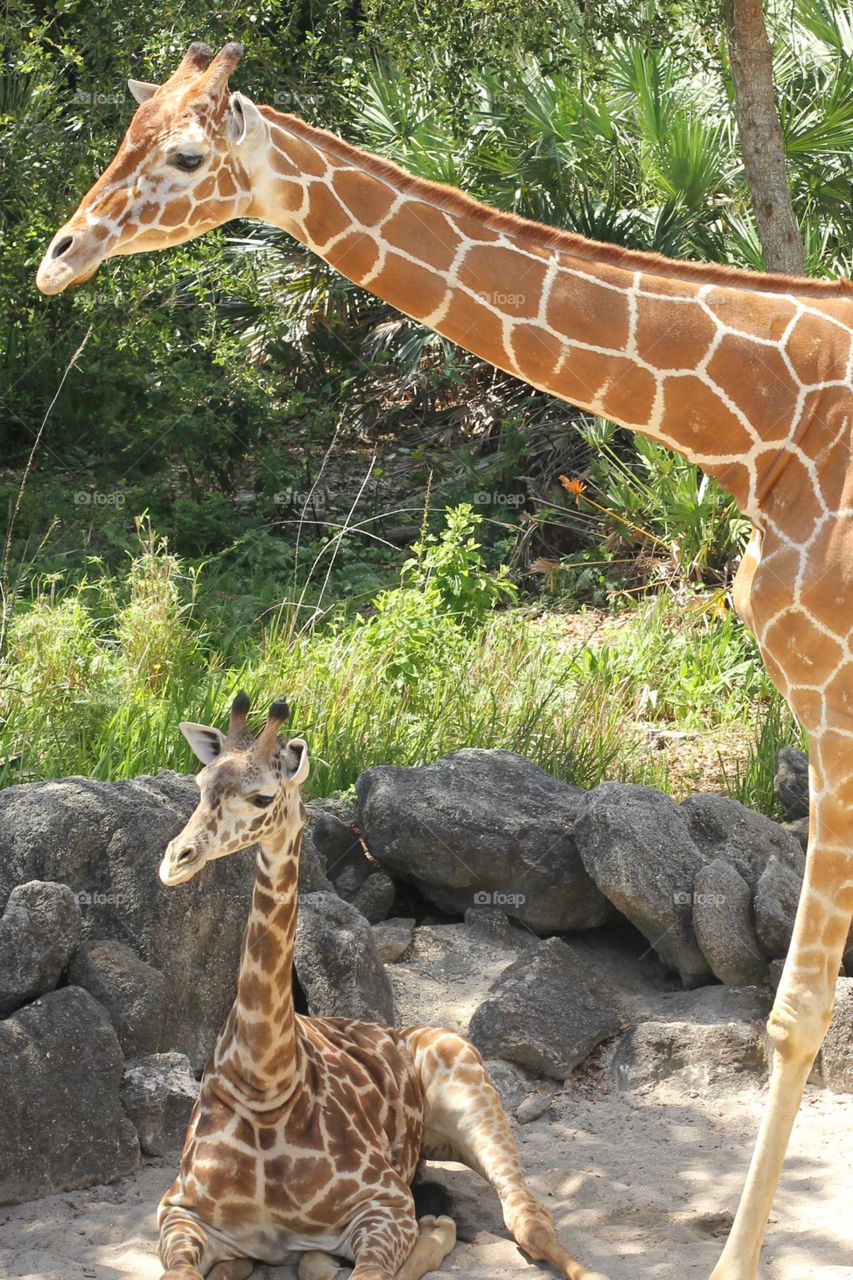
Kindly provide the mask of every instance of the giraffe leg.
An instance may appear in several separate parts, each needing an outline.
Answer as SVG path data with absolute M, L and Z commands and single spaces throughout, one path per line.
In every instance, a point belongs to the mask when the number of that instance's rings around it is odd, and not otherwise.
M 424 1096 L 425 1120 L 423 1155 L 434 1158 L 461 1160 L 493 1185 L 501 1201 L 505 1224 L 521 1248 L 535 1260 L 551 1262 L 568 1280 L 606 1280 L 577 1262 L 558 1241 L 551 1217 L 526 1184 L 511 1127 L 479 1053 L 466 1038 L 455 1033 L 428 1028 L 413 1028 L 406 1036 L 419 1073 Z
M 711 1280 L 755 1280 L 764 1232 L 804 1087 L 831 1019 L 835 985 L 846 942 L 853 906 L 853 855 L 851 851 L 850 825 L 853 812 L 853 777 L 827 766 L 825 749 L 813 740 L 811 746 L 812 810 L 806 870 L 793 937 L 767 1028 L 774 1050 L 769 1094 L 745 1185 L 732 1228 Z
M 444 1216 L 425 1216 L 418 1221 L 419 1236 L 410 1254 L 397 1273 L 396 1280 L 420 1280 L 425 1275 L 437 1269 L 453 1249 L 456 1243 L 456 1225 L 451 1218 Z
M 221 1246 L 211 1241 L 203 1222 L 187 1213 L 179 1207 L 173 1206 L 162 1216 L 158 1248 L 159 1256 L 164 1268 L 161 1280 L 210 1280 L 246 1280 L 254 1268 L 254 1262 L 245 1258 L 221 1260 Z
M 418 1243 L 419 1233 L 411 1192 L 401 1179 L 398 1195 L 390 1194 L 387 1200 L 372 1202 L 363 1209 L 349 1235 L 347 1254 L 355 1259 L 355 1266 L 348 1280 L 392 1280 Z

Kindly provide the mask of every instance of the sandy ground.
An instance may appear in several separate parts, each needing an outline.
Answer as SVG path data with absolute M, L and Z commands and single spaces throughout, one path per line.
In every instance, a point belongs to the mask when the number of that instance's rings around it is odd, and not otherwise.
M 544 1114 L 527 1125 L 515 1125 L 523 1161 L 533 1185 L 555 1217 L 563 1241 L 583 1262 L 616 1280 L 706 1280 L 716 1260 L 740 1190 L 764 1098 L 764 1085 L 744 1076 L 714 1083 L 676 1075 L 644 1092 L 620 1092 L 610 1086 L 608 1074 L 591 1071 L 554 1093 Z M 154 1218 L 157 1201 L 174 1176 L 177 1155 L 147 1162 L 135 1176 L 113 1185 L 62 1194 L 18 1207 L 0 1208 L 0 1280 L 155 1280 L 161 1273 L 156 1260 Z M 835 1095 L 811 1085 L 793 1136 L 783 1183 L 775 1205 L 760 1274 L 763 1280 L 853 1280 L 853 1095 Z M 457 925 L 449 929 L 419 930 L 415 948 L 391 973 L 401 1017 L 464 1024 L 499 970 L 515 957 L 513 947 L 501 956 Z M 462 1166 L 443 1165 L 439 1176 L 453 1191 L 460 1243 L 433 1279 L 513 1280 L 555 1273 L 528 1263 L 505 1234 L 495 1194 Z M 588 943 L 601 966 L 610 964 L 635 1016 L 684 1017 L 697 995 L 662 989 L 660 975 L 610 949 L 606 930 Z M 257 1268 L 256 1280 L 295 1280 L 295 1268 Z
M 518 1129 L 522 1157 L 534 1185 L 556 1217 L 562 1239 L 582 1260 L 616 1280 L 704 1280 L 711 1272 L 742 1179 L 763 1096 L 758 1088 L 706 1098 L 668 1082 L 647 1095 L 565 1091 L 556 1096 L 545 1116 Z M 148 1162 L 138 1174 L 115 1185 L 59 1195 L 19 1207 L 0 1210 L 0 1277 L 25 1280 L 156 1280 L 154 1213 L 159 1196 L 172 1179 L 176 1158 Z M 811 1087 L 795 1132 L 782 1188 L 775 1206 L 761 1272 L 762 1280 L 853 1280 L 853 1217 L 849 1206 L 853 1182 L 853 1098 Z M 553 1273 L 529 1264 L 505 1235 L 495 1195 L 475 1175 L 457 1166 L 444 1166 L 458 1196 L 456 1214 L 462 1240 L 434 1279 L 513 1280 Z M 294 1280 L 295 1268 L 257 1268 L 257 1280 Z

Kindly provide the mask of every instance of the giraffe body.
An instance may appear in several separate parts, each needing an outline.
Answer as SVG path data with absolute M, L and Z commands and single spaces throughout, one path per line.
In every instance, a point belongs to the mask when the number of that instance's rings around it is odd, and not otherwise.
M 394 306 L 531 385 L 620 423 L 682 453 L 719 479 L 753 523 L 754 534 L 734 584 L 737 609 L 754 632 L 769 672 L 810 737 L 811 824 L 806 873 L 793 938 L 768 1027 L 775 1050 L 768 1102 L 735 1223 L 712 1280 L 755 1280 L 765 1227 L 802 1091 L 831 1015 L 834 989 L 853 907 L 853 285 L 752 273 L 722 266 L 679 262 L 592 241 L 493 210 L 445 187 L 412 176 L 322 130 L 227 91 L 227 80 L 242 50 L 230 44 L 217 54 L 196 44 L 164 86 L 130 84 L 141 105 L 113 162 L 52 242 L 36 276 L 40 289 L 51 294 L 88 278 L 105 257 L 179 244 L 234 216 L 259 217 L 293 234 L 346 276 Z
M 527 1187 L 510 1127 L 478 1051 L 463 1037 L 451 1031 L 417 1026 L 399 1030 L 361 1021 L 302 1017 L 294 1012 L 292 988 L 293 945 L 296 927 L 299 850 L 305 814 L 298 791 L 308 772 L 307 747 L 302 739 L 280 740 L 277 730 L 285 715 L 284 704 L 275 704 L 257 741 L 246 729 L 247 698 L 237 695 L 227 736 L 208 726 L 180 726 L 205 765 L 199 776 L 201 802 L 183 830 L 169 845 L 159 872 L 165 884 L 177 885 L 197 875 L 206 862 L 258 843 L 252 904 L 243 943 L 236 999 L 204 1074 L 189 1125 L 177 1177 L 158 1207 L 159 1252 L 169 1280 L 241 1280 L 253 1259 L 276 1265 L 306 1254 L 305 1275 L 328 1273 L 330 1256 L 356 1262 L 355 1280 L 416 1280 L 439 1264 L 456 1240 L 449 1218 L 416 1220 L 411 1185 L 421 1157 L 436 1155 L 463 1161 L 496 1186 L 513 1237 L 532 1255 L 558 1262 L 565 1276 L 596 1280 L 559 1245 L 549 1216 Z

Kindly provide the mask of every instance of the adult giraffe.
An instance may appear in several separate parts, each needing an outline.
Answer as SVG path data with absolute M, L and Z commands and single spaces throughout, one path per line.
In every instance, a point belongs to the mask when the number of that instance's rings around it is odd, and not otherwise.
M 767 1105 L 735 1222 L 712 1280 L 754 1280 L 765 1227 L 804 1085 L 831 1017 L 834 987 L 853 909 L 853 658 L 849 641 L 853 602 L 853 285 L 848 281 L 824 283 L 675 261 L 590 241 L 490 209 L 450 189 L 419 179 L 320 130 L 228 90 L 228 79 L 243 50 L 229 43 L 217 54 L 197 42 L 163 86 L 129 82 L 140 106 L 112 163 L 52 240 L 36 280 L 49 295 L 90 277 L 105 257 L 176 245 L 236 216 L 258 217 L 287 230 L 358 284 L 503 369 L 539 388 L 675 448 L 718 478 L 753 522 L 754 532 L 734 585 L 737 609 L 755 633 L 771 676 L 810 735 L 811 822 L 806 872 L 792 943 L 768 1026 L 775 1051 Z

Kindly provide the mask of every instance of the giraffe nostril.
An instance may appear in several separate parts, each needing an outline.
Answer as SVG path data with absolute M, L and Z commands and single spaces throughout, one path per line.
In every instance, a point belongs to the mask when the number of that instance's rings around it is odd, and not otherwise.
M 60 257 L 69 249 L 73 242 L 73 237 L 69 236 L 65 236 L 54 245 L 51 255 L 53 259 Z
M 178 853 L 175 859 L 175 864 L 178 866 L 184 865 L 194 859 L 195 855 L 195 850 L 193 846 L 184 846 Z

